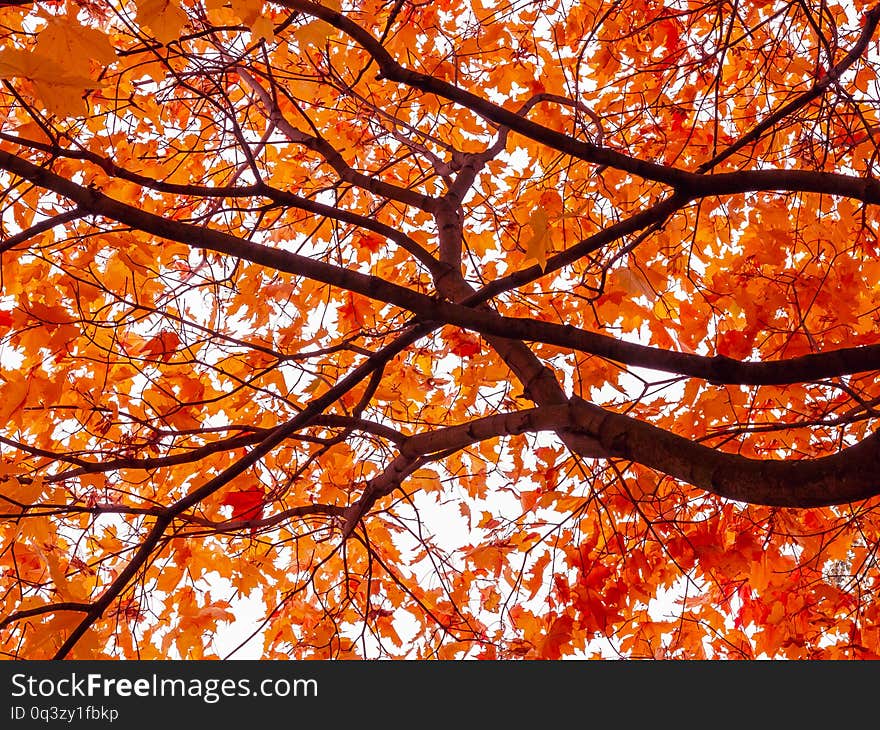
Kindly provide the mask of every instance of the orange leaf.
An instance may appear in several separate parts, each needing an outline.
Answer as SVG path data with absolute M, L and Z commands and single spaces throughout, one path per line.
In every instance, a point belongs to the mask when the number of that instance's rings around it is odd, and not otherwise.
M 547 254 L 550 244 L 549 218 L 545 209 L 541 207 L 534 209 L 531 215 L 529 221 L 533 234 L 527 242 L 526 251 L 527 257 L 533 259 L 538 263 L 542 270 L 546 269 L 547 258 Z
M 156 336 L 147 341 L 140 350 L 142 354 L 161 357 L 162 361 L 168 362 L 173 355 L 178 349 L 180 342 L 178 335 L 174 331 L 168 330 L 164 330 Z
M 67 71 L 85 76 L 89 74 L 93 63 L 106 66 L 116 61 L 116 53 L 107 35 L 95 27 L 84 27 L 68 16 L 52 16 L 44 15 L 47 19 L 47 26 L 39 34 L 34 52 L 57 62 Z
M 0 53 L 0 78 L 27 78 L 33 83 L 33 87 L 40 100 L 48 111 L 60 117 L 76 116 L 84 114 L 87 110 L 83 96 L 88 89 L 97 88 L 99 84 L 86 75 L 69 70 L 59 62 L 45 55 L 32 51 L 14 48 L 4 48 Z
M 543 658 L 555 660 L 561 657 L 563 648 L 571 641 L 574 622 L 572 618 L 567 615 L 563 615 L 554 619 L 540 647 L 540 653 Z
M 18 373 L 9 374 L 6 384 L 0 385 L 0 423 L 5 424 L 9 421 L 11 417 L 19 411 L 27 400 L 31 385 L 31 376 L 23 376 Z
M 166 44 L 178 39 L 184 26 L 188 20 L 186 13 L 172 0 L 137 0 L 137 13 L 138 21 L 150 28 L 155 36 L 161 43 Z

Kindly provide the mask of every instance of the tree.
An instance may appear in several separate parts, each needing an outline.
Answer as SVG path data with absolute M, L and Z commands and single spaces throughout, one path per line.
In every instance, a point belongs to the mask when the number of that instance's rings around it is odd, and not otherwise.
M 0 6 L 2 265 L 0 305 L 0 542 L 3 656 L 13 658 L 226 656 L 216 636 L 229 625 L 267 657 L 558 658 L 562 656 L 878 658 L 880 494 L 880 236 L 878 5 L 790 0 L 623 0 L 492 2 L 177 0 L 15 2 Z M 235 616 L 243 596 L 264 607 L 251 627 Z

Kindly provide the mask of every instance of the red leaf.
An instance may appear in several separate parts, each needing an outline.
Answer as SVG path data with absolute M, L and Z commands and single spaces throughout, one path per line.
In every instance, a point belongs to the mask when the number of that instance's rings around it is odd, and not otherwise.
M 562 649 L 572 640 L 573 620 L 570 616 L 564 615 L 555 619 L 549 629 L 540 650 L 543 658 L 554 660 L 560 659 L 562 653 Z
M 340 323 L 353 330 L 364 327 L 367 315 L 371 312 L 371 307 L 367 299 L 360 296 L 347 293 L 345 298 L 345 302 L 339 307 L 338 312 Z
M 225 496 L 223 504 L 233 507 L 232 519 L 258 519 L 262 516 L 263 506 L 263 500 L 265 496 L 263 489 L 258 487 L 254 487 L 244 490 L 239 490 L 231 492 Z
M 561 603 L 566 604 L 570 601 L 570 587 L 568 583 L 562 575 L 556 574 L 553 579 L 555 587 Z
M 717 341 L 717 352 L 728 357 L 736 359 L 743 359 L 748 357 L 751 353 L 754 338 L 747 333 L 736 330 L 730 330 L 719 335 Z
M 386 243 L 384 238 L 375 233 L 369 232 L 365 233 L 361 232 L 354 237 L 354 243 L 357 248 L 366 250 L 371 253 L 375 253 L 382 249 Z
M 0 311 L 0 326 L 4 326 L 7 327 L 13 325 L 13 320 L 10 312 L 6 311 Z
M 178 335 L 174 332 L 169 330 L 164 330 L 156 336 L 147 341 L 142 350 L 142 353 L 153 356 L 159 356 L 164 362 L 168 362 L 179 346 L 180 342 Z
M 444 335 L 452 353 L 460 357 L 465 358 L 480 354 L 481 350 L 481 345 L 479 336 L 471 333 L 458 330 L 454 330 Z

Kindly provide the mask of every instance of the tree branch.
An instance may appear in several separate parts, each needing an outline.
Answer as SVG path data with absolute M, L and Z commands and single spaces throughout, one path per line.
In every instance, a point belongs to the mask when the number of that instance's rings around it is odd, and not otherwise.
M 875 432 L 858 443 L 829 456 L 811 459 L 754 459 L 699 444 L 629 416 L 611 412 L 574 396 L 568 403 L 488 416 L 458 425 L 412 436 L 402 444 L 399 455 L 386 469 L 382 484 L 387 491 L 375 489 L 373 493 L 379 497 L 389 493 L 400 483 L 414 461 L 434 454 L 457 451 L 479 441 L 531 432 L 547 431 L 581 433 L 597 440 L 611 457 L 633 461 L 724 498 L 754 504 L 782 507 L 822 507 L 864 500 L 880 494 L 880 431 Z
M 441 321 L 492 336 L 520 339 L 567 347 L 627 364 L 700 378 L 716 383 L 751 385 L 779 385 L 878 369 L 879 346 L 848 348 L 786 360 L 757 363 L 736 361 L 722 356 L 711 357 L 670 351 L 626 342 L 566 325 L 529 319 L 504 317 L 490 311 L 475 309 L 448 301 L 441 301 L 375 277 L 340 268 L 290 252 L 255 244 L 222 232 L 164 218 L 112 199 L 95 190 L 85 188 L 6 152 L 0 151 L 0 167 L 73 200 L 86 212 L 102 215 L 146 232 L 198 248 L 205 248 L 286 272 L 307 277 L 398 306 L 414 313 L 426 321 Z M 456 299 L 465 300 L 474 294 L 469 287 L 454 294 Z M 655 220 L 656 213 L 641 220 L 646 223 Z M 879 180 L 875 186 L 880 201 Z

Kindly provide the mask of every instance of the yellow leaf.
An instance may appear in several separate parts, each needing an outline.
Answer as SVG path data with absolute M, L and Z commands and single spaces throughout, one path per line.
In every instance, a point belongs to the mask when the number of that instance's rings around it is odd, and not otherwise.
M 97 29 L 84 27 L 66 16 L 49 16 L 47 25 L 38 37 L 34 52 L 58 63 L 69 72 L 85 76 L 89 74 L 92 61 L 105 66 L 116 61 L 116 53 L 106 34 Z
M 86 90 L 96 88 L 98 84 L 87 76 L 68 71 L 66 67 L 53 59 L 34 51 L 11 48 L 0 50 L 0 78 L 27 78 L 33 83 L 34 91 L 50 113 L 63 117 L 82 115 L 87 109 L 83 96 Z
M 0 386 L 0 423 L 7 425 L 10 419 L 21 407 L 25 402 L 27 398 L 30 386 L 30 378 L 26 378 L 15 372 L 4 385 Z
M 181 30 L 188 20 L 186 13 L 172 0 L 137 0 L 137 13 L 138 21 L 148 27 L 160 42 L 166 44 L 179 38 Z
M 678 302 L 673 298 L 671 297 L 667 298 L 662 296 L 654 303 L 653 311 L 656 316 L 661 319 L 675 319 L 678 317 L 679 309 Z
M 0 483 L 0 512 L 23 512 L 25 507 L 34 505 L 43 491 L 43 479 L 38 477 L 27 483 L 21 483 L 16 477 L 8 476 Z
M 232 0 L 231 5 L 233 13 L 244 23 L 250 26 L 262 15 L 263 0 Z
M 549 230 L 549 219 L 547 213 L 543 208 L 539 207 L 534 210 L 530 217 L 529 222 L 534 233 L 527 243 L 526 252 L 528 257 L 535 260 L 540 266 L 543 271 L 546 267 L 547 259 L 547 253 L 550 241 Z
M 615 278 L 622 286 L 625 291 L 633 298 L 644 296 L 651 300 L 657 295 L 655 291 L 643 273 L 636 267 L 624 267 L 616 271 Z
M 304 45 L 322 46 L 333 31 L 333 28 L 322 20 L 314 20 L 298 28 L 294 32 L 299 42 Z
M 266 40 L 268 42 L 272 42 L 274 39 L 274 26 L 271 20 L 265 16 L 260 16 L 250 25 L 253 38 Z
M 237 17 L 251 29 L 252 36 L 256 39 L 259 38 L 271 42 L 274 38 L 274 27 L 270 18 L 263 14 L 263 0 L 232 0 L 232 11 Z

